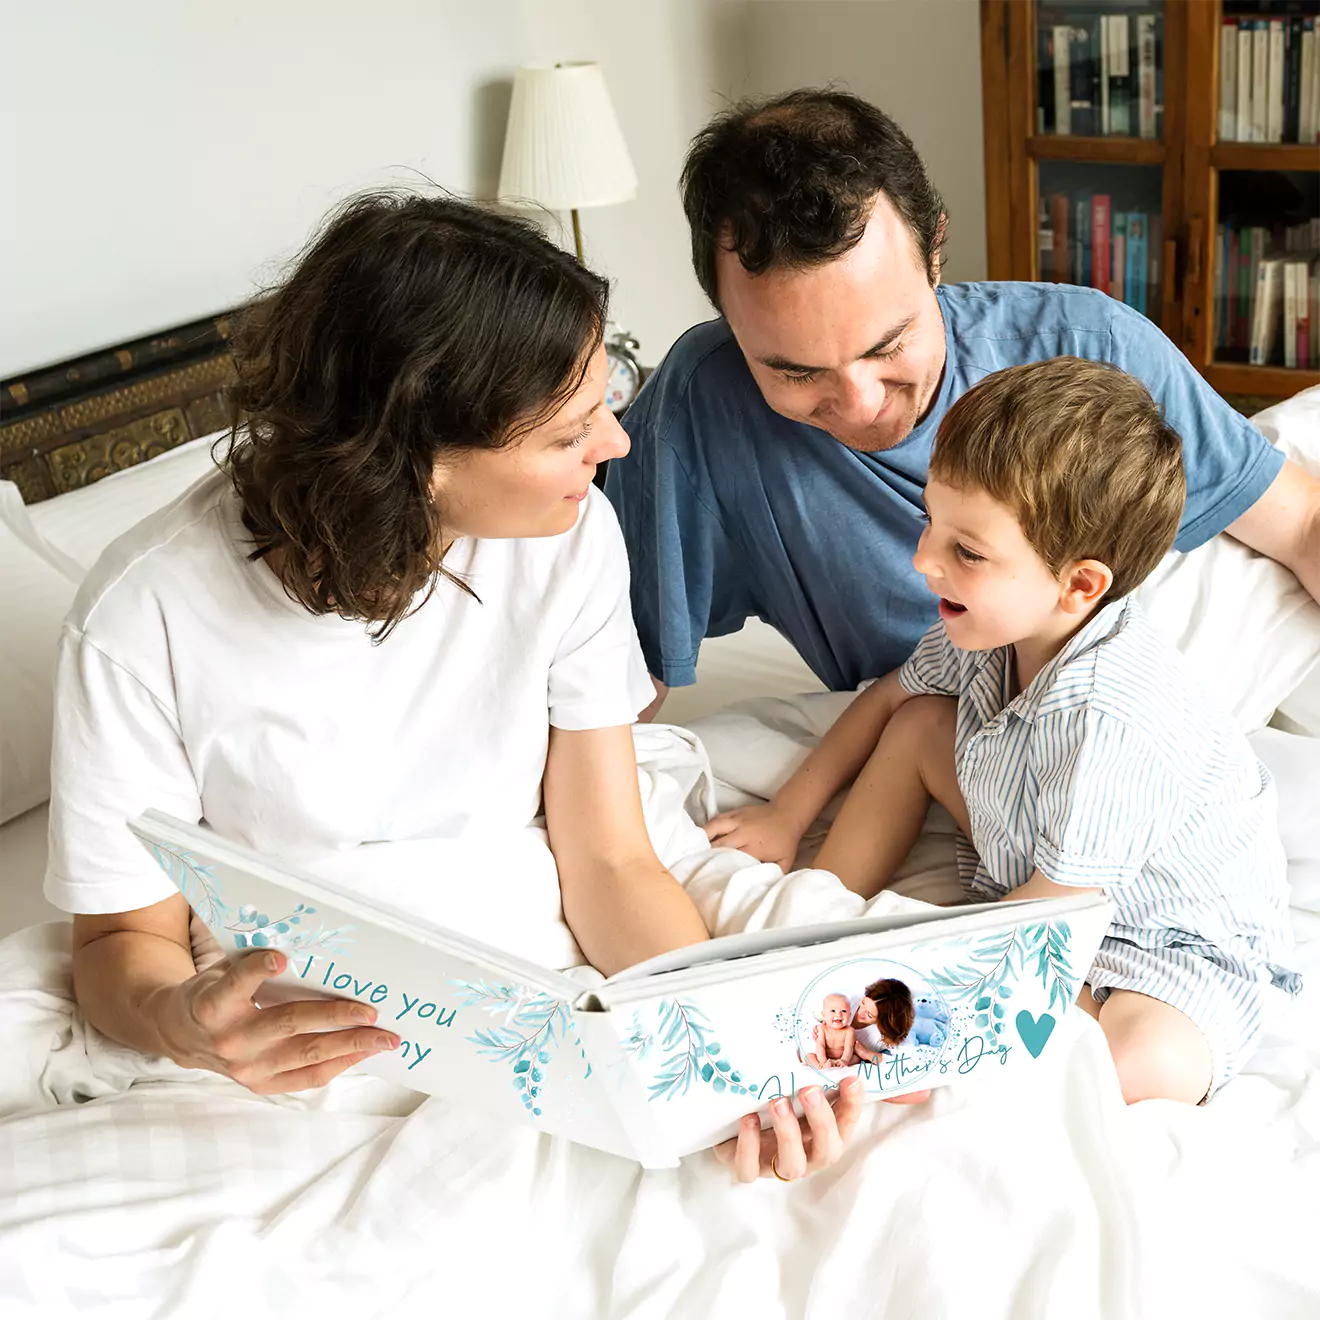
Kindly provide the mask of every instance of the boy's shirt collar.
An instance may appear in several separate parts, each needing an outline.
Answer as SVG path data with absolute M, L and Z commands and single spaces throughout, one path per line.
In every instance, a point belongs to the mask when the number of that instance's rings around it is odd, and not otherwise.
M 1127 596 L 1098 609 L 1017 697 L 1008 699 L 1012 647 L 1005 646 L 983 652 L 974 660 L 972 676 L 966 690 L 968 698 L 975 704 L 983 724 L 989 722 L 1002 712 L 1014 715 L 1028 723 L 1034 722 L 1041 705 L 1052 689 L 1058 676 L 1065 666 L 1102 644 L 1123 627 L 1129 611 L 1137 608 L 1134 596 Z

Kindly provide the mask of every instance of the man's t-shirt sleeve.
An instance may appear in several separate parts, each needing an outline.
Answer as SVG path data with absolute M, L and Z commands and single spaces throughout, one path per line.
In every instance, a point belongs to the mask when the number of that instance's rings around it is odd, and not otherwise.
M 697 657 L 703 638 L 735 632 L 755 610 L 746 587 L 742 554 L 722 523 L 708 467 L 709 448 L 730 438 L 720 433 L 721 400 L 697 397 L 691 365 L 683 361 L 679 344 L 649 381 L 623 422 L 633 445 L 629 456 L 610 462 L 605 489 L 619 517 L 631 568 L 631 601 L 639 639 L 650 673 L 670 687 L 694 683 Z
M 1112 301 L 1112 363 L 1143 381 L 1164 409 L 1166 418 L 1182 437 L 1188 494 L 1175 547 L 1179 552 L 1191 551 L 1225 529 L 1259 499 L 1280 471 L 1285 458 L 1256 427 L 1215 393 L 1190 363 L 1150 320 L 1124 305 Z

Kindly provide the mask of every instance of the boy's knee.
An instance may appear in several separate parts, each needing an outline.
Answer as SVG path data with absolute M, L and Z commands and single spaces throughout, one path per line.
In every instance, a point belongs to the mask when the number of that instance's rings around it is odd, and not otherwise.
M 1162 1003 L 1154 1014 L 1142 1013 L 1129 1003 L 1125 1014 L 1101 1014 L 1100 1022 L 1110 1048 L 1125 1103 L 1132 1104 L 1142 1100 L 1161 1098 L 1197 1104 L 1205 1097 L 1212 1079 L 1213 1061 L 1208 1043 L 1190 1018 Z
M 891 717 L 890 724 L 896 731 L 917 738 L 927 738 L 937 736 L 947 736 L 951 741 L 956 731 L 957 699 L 949 697 L 925 695 L 909 698 Z

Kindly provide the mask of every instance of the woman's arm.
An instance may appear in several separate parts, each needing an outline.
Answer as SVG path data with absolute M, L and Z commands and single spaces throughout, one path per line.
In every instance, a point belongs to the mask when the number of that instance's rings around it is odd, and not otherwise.
M 558 868 L 565 919 L 591 964 L 607 975 L 666 951 L 707 940 L 708 933 L 691 900 L 655 856 L 644 822 L 638 787 L 636 759 L 629 726 L 570 731 L 551 727 L 543 791 L 549 840 Z
M 190 947 L 188 906 L 180 894 L 147 907 L 114 914 L 74 915 L 74 995 L 87 1019 L 108 1037 L 147 1054 L 168 1056 L 183 1067 L 204 1068 L 232 1078 L 259 1095 L 320 1087 L 348 1067 L 381 1050 L 398 1048 L 398 1036 L 374 1028 L 376 1010 L 367 1005 L 341 1000 L 304 1001 L 259 1010 L 252 1001 L 263 983 L 285 967 L 285 956 L 273 951 L 252 953 L 197 974 Z

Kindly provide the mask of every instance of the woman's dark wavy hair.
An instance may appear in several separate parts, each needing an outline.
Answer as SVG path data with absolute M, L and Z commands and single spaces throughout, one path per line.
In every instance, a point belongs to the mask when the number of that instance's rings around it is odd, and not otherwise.
M 278 549 L 277 571 L 287 593 L 311 612 L 368 621 L 378 642 L 427 598 L 444 570 L 439 560 L 444 510 L 430 501 L 436 463 L 463 450 L 502 448 L 551 416 L 578 388 L 605 327 L 608 285 L 526 223 L 453 198 L 387 191 L 355 196 L 333 212 L 282 283 L 253 305 L 237 327 L 233 342 L 238 379 L 230 394 L 235 415 L 226 462 L 259 560 Z
M 913 236 L 918 257 L 933 284 L 943 237 L 944 205 L 910 139 L 889 116 L 855 95 L 827 89 L 799 89 L 767 100 L 743 100 L 708 124 L 692 142 L 681 178 L 682 199 L 690 227 L 694 273 L 712 304 L 720 310 L 716 278 L 716 256 L 721 247 L 734 250 L 749 273 L 759 274 L 779 265 L 804 268 L 834 260 L 861 240 L 877 194 L 883 190 Z
M 876 981 L 866 987 L 864 994 L 875 1003 L 877 1011 L 877 1029 L 886 1043 L 891 1046 L 901 1043 L 911 1030 L 915 1019 L 915 1005 L 910 991 L 906 984 L 894 978 L 884 978 Z

